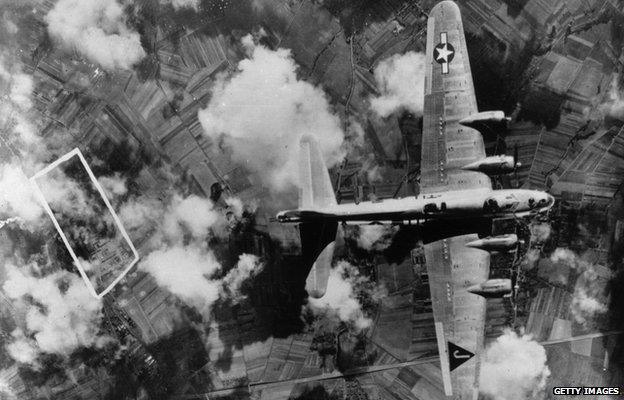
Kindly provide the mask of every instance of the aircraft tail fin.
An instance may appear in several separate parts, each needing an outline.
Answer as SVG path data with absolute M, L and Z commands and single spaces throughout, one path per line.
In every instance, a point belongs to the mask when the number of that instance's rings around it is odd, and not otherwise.
M 299 208 L 306 210 L 313 210 L 337 204 L 327 168 L 324 161 L 317 141 L 312 136 L 304 136 L 300 142 L 299 179 L 300 190 L 299 193 Z

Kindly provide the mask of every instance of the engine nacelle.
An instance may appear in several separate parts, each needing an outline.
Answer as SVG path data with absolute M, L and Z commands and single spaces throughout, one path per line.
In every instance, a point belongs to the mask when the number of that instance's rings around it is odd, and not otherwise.
M 479 295 L 485 298 L 498 298 L 506 296 L 511 295 L 512 291 L 512 283 L 510 279 L 490 279 L 486 281 L 479 284 L 468 287 L 467 291 L 474 294 Z
M 495 156 L 490 156 L 461 167 L 461 169 L 482 172 L 488 175 L 500 175 L 510 173 L 520 166 L 520 163 L 517 163 L 513 156 L 505 155 L 497 155 Z
M 471 115 L 459 121 L 460 124 L 469 127 L 479 130 L 479 128 L 484 126 L 493 127 L 506 127 L 508 122 L 510 119 L 505 116 L 504 112 L 499 110 L 489 111 L 479 112 Z
M 515 249 L 519 242 L 519 240 L 516 234 L 507 234 L 503 235 L 488 237 L 470 242 L 465 244 L 466 246 L 483 250 L 491 252 L 507 252 Z

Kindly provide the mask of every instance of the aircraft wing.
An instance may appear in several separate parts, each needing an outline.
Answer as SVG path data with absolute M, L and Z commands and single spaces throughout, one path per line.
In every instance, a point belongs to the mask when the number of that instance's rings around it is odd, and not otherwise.
M 443 1 L 435 6 L 429 15 L 427 36 L 425 92 L 421 168 L 421 193 L 427 193 L 466 189 L 491 189 L 491 179 L 483 173 L 459 169 L 465 165 L 485 157 L 485 151 L 482 136 L 478 131 L 460 125 L 458 121 L 478 111 L 460 12 L 456 4 L 451 1 Z M 467 287 L 487 280 L 489 273 L 489 253 L 464 246 L 467 242 L 477 239 L 477 235 L 472 234 L 450 238 L 425 245 L 425 253 L 445 395 L 458 399 L 478 399 L 479 356 L 482 352 L 484 339 L 486 302 L 483 297 L 467 292 Z
M 469 292 L 465 289 L 472 285 L 487 280 L 489 273 L 489 253 L 481 250 L 465 247 L 465 243 L 474 240 L 476 235 L 464 235 L 446 239 L 425 245 L 425 255 L 441 366 L 445 394 L 456 399 L 478 399 L 479 357 L 483 350 L 485 322 L 486 299 Z
M 466 171 L 459 168 L 486 157 L 483 138 L 477 130 L 460 125 L 460 120 L 478 111 L 459 7 L 453 1 L 443 1 L 435 6 L 429 15 L 427 36 L 425 89 L 420 186 L 422 193 L 428 193 L 464 189 L 491 188 L 491 181 L 488 176 L 479 172 Z

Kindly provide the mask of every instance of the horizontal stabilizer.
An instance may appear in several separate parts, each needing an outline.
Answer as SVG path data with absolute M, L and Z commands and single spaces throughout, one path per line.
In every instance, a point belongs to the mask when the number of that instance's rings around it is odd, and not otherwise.
M 300 190 L 299 203 L 299 211 L 293 211 L 285 213 L 281 216 L 285 221 L 287 217 L 292 221 L 301 221 L 300 228 L 303 261 L 305 265 L 310 266 L 310 271 L 306 280 L 306 290 L 311 297 L 319 298 L 325 294 L 331 268 L 337 230 L 337 222 L 325 219 L 323 213 L 314 212 L 337 204 L 327 168 L 323 159 L 320 147 L 313 136 L 305 136 L 300 140 L 299 183 Z
M 331 268 L 337 230 L 338 222 L 322 221 L 321 222 L 303 223 L 299 224 L 301 237 L 302 255 L 304 264 L 310 266 L 310 271 L 306 280 L 306 290 L 311 297 L 318 298 L 322 297 L 325 293 Z
M 327 289 L 328 280 L 331 269 L 333 254 L 335 245 L 335 241 L 333 241 L 327 245 L 313 264 L 306 280 L 305 288 L 309 295 L 314 298 L 322 298 Z
M 323 159 L 321 151 L 317 141 L 312 136 L 304 136 L 300 142 L 300 152 L 299 171 L 300 179 L 299 184 L 300 188 L 299 205 L 299 209 L 312 210 L 326 207 L 337 204 L 327 168 Z

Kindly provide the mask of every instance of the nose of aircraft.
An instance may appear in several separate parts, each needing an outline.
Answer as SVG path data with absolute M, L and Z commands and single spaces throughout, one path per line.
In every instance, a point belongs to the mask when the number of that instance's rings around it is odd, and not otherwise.
M 538 212 L 541 213 L 545 212 L 551 209 L 555 202 L 555 198 L 551 195 L 550 194 L 546 194 L 545 204 L 541 207 L 540 208 Z
M 547 204 L 549 208 L 555 203 L 555 199 L 552 195 L 548 194 L 547 197 Z

